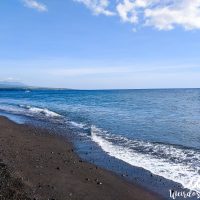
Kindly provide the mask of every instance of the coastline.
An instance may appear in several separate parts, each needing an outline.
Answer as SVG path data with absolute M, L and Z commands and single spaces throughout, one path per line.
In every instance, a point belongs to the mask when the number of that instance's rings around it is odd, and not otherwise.
M 10 195 L 10 199 L 51 199 L 79 199 L 83 200 L 102 199 L 108 200 L 112 199 L 127 200 L 131 199 L 146 200 L 162 199 L 157 195 L 137 185 L 130 183 L 111 172 L 95 166 L 80 159 L 73 150 L 73 147 L 69 141 L 63 137 L 52 134 L 48 131 L 25 125 L 20 125 L 13 122 L 4 117 L 0 117 L 0 157 L 3 168 L 12 178 L 14 182 L 18 181 L 20 186 L 11 188 L 8 186 L 4 188 L 5 194 L 1 191 L 5 200 L 4 195 Z M 21 198 L 17 197 L 18 194 Z

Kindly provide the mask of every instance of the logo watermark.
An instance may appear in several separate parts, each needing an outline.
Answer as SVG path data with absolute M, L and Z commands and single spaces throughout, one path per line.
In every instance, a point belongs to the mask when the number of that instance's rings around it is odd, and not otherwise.
M 189 188 L 194 190 L 181 190 L 177 191 L 179 190 L 174 190 L 170 189 L 169 192 L 170 198 L 175 200 L 176 199 L 184 199 L 195 198 L 200 199 L 200 192 L 196 192 L 199 191 L 200 191 L 200 179 L 197 177 L 195 177 L 190 180 L 185 188 Z
M 178 190 L 169 190 L 169 194 L 171 199 L 175 199 L 174 200 L 179 198 L 180 199 L 186 199 L 193 198 L 197 197 L 195 198 L 200 199 L 200 193 L 199 193 L 195 191 L 188 191 L 188 192 L 184 190 L 176 191 Z

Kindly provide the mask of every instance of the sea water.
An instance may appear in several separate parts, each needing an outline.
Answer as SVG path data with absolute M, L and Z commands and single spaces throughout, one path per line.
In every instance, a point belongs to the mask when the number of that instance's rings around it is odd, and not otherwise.
M 17 115 L 21 117 L 34 118 L 41 121 L 44 120 L 61 125 L 63 129 L 71 129 L 75 137 L 79 135 L 82 139 L 75 144 L 79 146 L 79 153 L 88 151 L 88 145 L 93 146 L 97 146 L 100 150 L 93 154 L 94 160 L 101 152 L 131 166 L 143 169 L 159 177 L 178 183 L 184 187 L 200 193 L 200 184 L 196 184 L 200 179 L 200 89 L 158 89 L 156 90 L 108 90 L 90 91 L 68 90 L 31 90 L 28 93 L 23 90 L 0 90 L 0 112 L 9 115 Z

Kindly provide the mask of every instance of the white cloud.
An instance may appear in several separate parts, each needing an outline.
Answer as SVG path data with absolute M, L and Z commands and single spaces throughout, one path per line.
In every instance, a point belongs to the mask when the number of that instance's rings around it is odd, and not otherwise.
M 135 26 L 150 26 L 160 30 L 169 30 L 173 29 L 177 26 L 183 27 L 183 28 L 188 30 L 195 29 L 200 29 L 200 0 L 112 0 L 112 10 L 111 8 L 109 0 L 73 0 L 84 4 L 91 9 L 93 13 L 97 14 L 112 15 L 118 15 L 123 22 L 127 22 L 132 24 Z
M 112 16 L 116 14 L 114 12 L 109 10 L 108 8 L 109 4 L 109 0 L 73 0 L 81 3 L 82 3 L 91 10 L 92 10 L 93 13 L 97 15 L 99 14 L 103 14 L 107 16 Z
M 119 3 L 117 6 L 117 10 L 119 15 L 124 22 L 136 23 L 138 22 L 138 18 L 137 13 L 135 9 L 135 3 L 132 2 L 128 0 L 124 0 L 124 2 L 123 3 Z
M 72 0 L 84 4 L 88 8 L 96 15 L 102 14 L 107 16 L 111 16 L 118 15 L 121 21 L 133 24 L 134 26 L 133 30 L 136 30 L 137 26 L 150 26 L 155 28 L 159 30 L 171 30 L 178 26 L 182 27 L 187 30 L 200 29 L 200 0 L 111 0 Z M 46 5 L 35 0 L 22 0 L 27 7 L 35 9 L 42 12 L 48 11 Z
M 153 8 L 149 8 L 145 10 L 146 24 L 147 25 L 153 26 L 161 30 L 168 30 L 172 29 L 177 25 L 184 27 L 186 29 L 199 29 L 200 27 L 200 0 L 184 0 L 180 1 L 176 0 L 172 0 L 169 5 L 166 5 L 162 7 Z
M 27 6 L 27 7 L 35 9 L 41 12 L 44 12 L 48 10 L 46 6 L 47 5 L 42 4 L 44 3 L 39 3 L 38 1 L 34 0 L 23 0 L 25 6 Z

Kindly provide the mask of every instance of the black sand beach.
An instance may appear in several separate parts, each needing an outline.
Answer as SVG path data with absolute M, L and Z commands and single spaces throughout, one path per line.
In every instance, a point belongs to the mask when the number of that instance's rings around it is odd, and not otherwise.
M 50 199 L 65 200 L 69 199 L 86 200 L 92 200 L 96 199 L 103 200 L 152 200 L 161 199 L 156 195 L 136 185 L 127 182 L 113 173 L 102 169 L 83 161 L 74 153 L 72 145 L 64 138 L 52 134 L 47 131 L 25 125 L 19 125 L 3 117 L 0 117 L 0 173 L 0 181 L 1 179 L 0 191 L 1 199 L 33 199 L 44 200 Z

